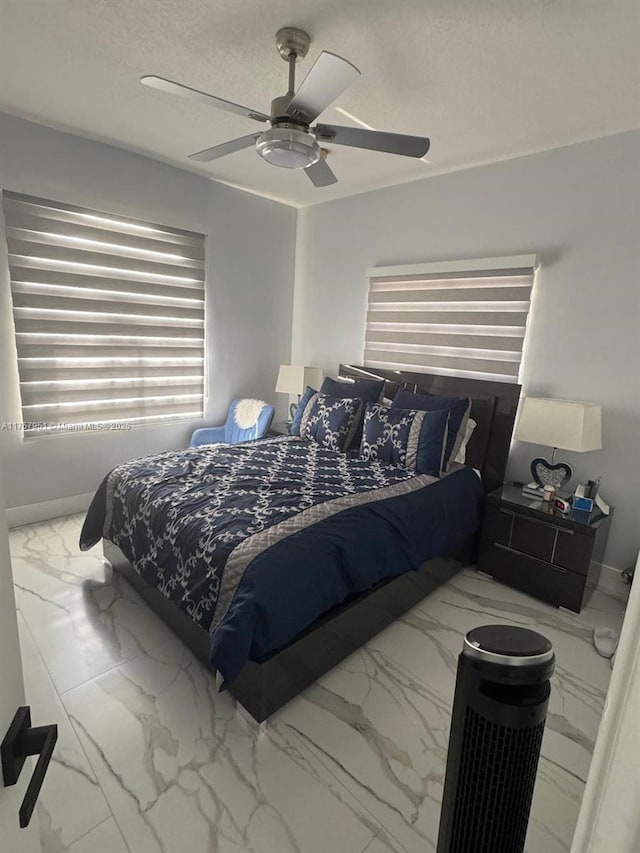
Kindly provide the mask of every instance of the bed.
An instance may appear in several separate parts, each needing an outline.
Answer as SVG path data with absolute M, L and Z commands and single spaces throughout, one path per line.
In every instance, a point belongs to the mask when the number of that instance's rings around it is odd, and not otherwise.
M 384 379 L 384 397 L 391 401 L 399 389 L 471 398 L 471 416 L 478 423 L 467 448 L 467 461 L 439 479 L 357 459 L 357 454 L 338 454 L 306 440 L 281 436 L 241 445 L 170 452 L 119 466 L 97 491 L 83 528 L 81 548 L 91 547 L 104 532 L 104 556 L 207 665 L 222 675 L 224 685 L 258 723 L 266 718 L 474 559 L 485 491 L 502 484 L 520 388 L 495 382 L 340 365 L 339 379 Z

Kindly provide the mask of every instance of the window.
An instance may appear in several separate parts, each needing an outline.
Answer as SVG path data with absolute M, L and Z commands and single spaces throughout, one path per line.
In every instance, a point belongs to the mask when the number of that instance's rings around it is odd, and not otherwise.
M 506 258 L 375 268 L 370 271 L 364 361 L 366 366 L 409 370 L 517 383 L 521 362 L 535 268 L 535 255 Z
M 26 434 L 77 429 L 84 424 L 125 422 L 131 425 L 202 416 L 204 371 L 204 239 L 202 235 L 5 191 L 3 197 L 23 417 Z

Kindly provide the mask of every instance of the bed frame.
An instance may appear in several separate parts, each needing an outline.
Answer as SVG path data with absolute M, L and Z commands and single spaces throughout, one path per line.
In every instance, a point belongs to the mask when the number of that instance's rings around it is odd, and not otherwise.
M 477 536 L 458 544 L 455 552 L 429 560 L 416 571 L 379 583 L 366 592 L 354 595 L 318 619 L 291 642 L 260 662 L 248 662 L 240 674 L 229 686 L 230 692 L 255 720 L 260 723 L 419 602 L 427 595 L 475 560 Z M 495 489 L 503 482 L 520 390 L 520 385 L 465 378 L 372 368 L 340 364 L 339 377 L 343 379 L 376 378 L 385 379 L 384 398 L 390 400 L 400 388 L 448 396 L 469 396 L 472 402 L 471 415 L 478 424 L 467 447 L 467 465 L 479 469 L 486 492 Z M 103 539 L 105 557 L 119 573 L 125 577 L 149 605 L 193 651 L 209 667 L 209 633 L 194 622 L 172 602 L 143 580 L 117 546 Z

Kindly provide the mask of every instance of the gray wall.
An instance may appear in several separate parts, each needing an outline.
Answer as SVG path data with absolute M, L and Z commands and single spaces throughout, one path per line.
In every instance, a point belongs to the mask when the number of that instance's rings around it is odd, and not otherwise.
M 299 212 L 292 345 L 294 363 L 316 364 L 332 372 L 340 361 L 362 361 L 367 285 L 364 271 L 371 266 L 536 252 L 543 264 L 537 275 L 522 378 L 525 394 L 600 402 L 603 408 L 603 450 L 586 454 L 561 454 L 575 465 L 576 481 L 602 474 L 604 497 L 617 505 L 605 561 L 620 568 L 632 564 L 640 542 L 638 519 L 640 416 L 640 294 L 639 270 L 640 133 L 633 132 L 322 204 Z M 512 478 L 526 478 L 529 461 L 540 447 L 515 443 L 508 473 Z
M 274 391 L 278 365 L 289 361 L 296 218 L 295 210 L 123 150 L 60 132 L 0 113 L 0 187 L 201 232 L 207 235 L 206 284 L 208 376 L 205 416 L 211 422 L 222 419 L 233 396 L 258 396 L 277 403 Z M 14 507 L 90 492 L 113 464 L 141 455 L 184 445 L 195 423 L 137 427 L 126 433 L 60 435 L 26 440 L 14 432 L 8 436 L 3 479 L 7 506 Z M 0 410 L 5 420 L 21 421 L 5 243 L 0 238 Z

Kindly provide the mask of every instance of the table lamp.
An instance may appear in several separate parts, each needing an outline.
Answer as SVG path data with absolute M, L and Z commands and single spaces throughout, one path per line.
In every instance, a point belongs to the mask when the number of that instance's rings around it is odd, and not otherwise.
M 581 453 L 602 448 L 601 423 L 601 406 L 593 403 L 529 397 L 522 399 L 514 439 L 553 447 L 551 461 L 539 457 L 532 460 L 531 471 L 534 480 L 541 487 L 551 484 L 556 490 L 565 485 L 571 478 L 573 471 L 568 462 L 555 462 L 557 448 Z
M 276 393 L 281 393 L 289 395 L 297 395 L 299 400 L 306 387 L 310 386 L 317 390 L 322 382 L 323 377 L 323 373 L 321 369 L 316 367 L 292 365 L 281 365 L 279 371 L 275 389 Z M 296 408 L 296 404 L 291 404 L 289 412 L 292 420 Z

